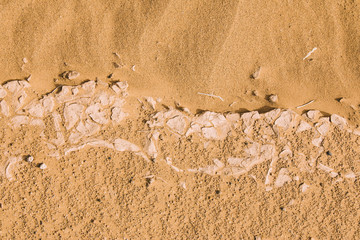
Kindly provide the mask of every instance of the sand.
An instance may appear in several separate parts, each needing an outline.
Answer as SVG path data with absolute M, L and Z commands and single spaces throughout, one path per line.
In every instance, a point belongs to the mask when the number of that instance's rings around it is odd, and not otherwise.
M 3 239 L 355 239 L 360 238 L 359 219 L 359 148 L 360 101 L 358 25 L 360 10 L 356 1 L 189 1 L 97 1 L 52 1 L 48 3 L 29 1 L 1 1 L 0 6 L 1 53 L 0 58 L 0 135 L 0 234 Z

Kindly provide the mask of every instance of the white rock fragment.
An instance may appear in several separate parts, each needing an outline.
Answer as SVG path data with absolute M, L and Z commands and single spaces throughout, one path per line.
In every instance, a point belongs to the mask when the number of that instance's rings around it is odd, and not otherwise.
M 52 112 L 54 108 L 55 104 L 54 99 L 54 97 L 50 96 L 45 96 L 40 100 L 40 104 L 41 103 L 43 107 L 45 112 L 48 113 Z
M 182 135 L 185 133 L 187 123 L 186 122 L 185 118 L 182 116 L 175 116 L 166 122 L 167 126 L 173 131 Z
M 145 99 L 151 107 L 151 108 L 155 110 L 156 104 L 157 102 L 151 97 L 145 97 Z
M 5 100 L 1 100 L 0 103 L 1 113 L 7 117 L 11 116 L 10 115 L 10 110 L 8 105 Z
M 47 168 L 47 165 L 45 163 L 41 163 L 39 166 L 39 168 L 43 170 Z
M 287 111 L 283 111 L 279 117 L 275 122 L 274 125 L 283 128 L 285 130 L 286 130 L 290 127 L 292 120 L 292 114 L 288 109 Z
M 28 124 L 29 122 L 29 117 L 27 116 L 21 115 L 17 115 L 15 116 L 11 119 L 11 123 L 12 127 L 17 128 L 21 126 L 22 125 Z
M 278 176 L 274 184 L 276 188 L 277 187 L 281 187 L 286 183 L 292 181 L 291 177 L 289 176 L 289 172 L 287 168 L 281 168 L 279 172 Z
M 265 116 L 265 120 L 269 123 L 273 123 L 273 122 L 277 117 L 280 114 L 281 110 L 279 109 L 274 109 L 270 111 L 265 113 L 264 116 Z
M 336 114 L 332 114 L 330 119 L 332 120 L 330 121 L 341 129 L 345 129 L 343 128 L 347 127 L 347 122 L 345 118 L 341 117 L 340 116 Z
M 80 76 L 80 75 L 81 74 L 76 71 L 67 71 L 65 72 L 64 72 L 60 75 L 64 78 L 68 78 L 66 79 L 72 80 Z
M 108 123 L 108 118 L 107 120 L 106 113 L 102 111 L 101 112 L 101 108 L 99 104 L 95 104 L 88 106 L 85 112 L 85 113 L 90 116 L 91 119 L 95 122 L 103 125 Z
M 315 125 L 316 128 L 319 133 L 323 136 L 325 136 L 329 130 L 330 129 L 330 125 L 329 122 L 325 122 L 323 123 L 319 123 Z
M 323 137 L 320 137 L 316 138 L 312 140 L 312 144 L 317 147 L 320 147 L 323 141 Z
M 202 133 L 204 137 L 204 138 L 208 139 L 212 139 L 214 140 L 218 139 L 218 137 L 217 130 L 213 127 L 206 127 L 202 128 Z
M 7 93 L 5 89 L 1 86 L 0 87 L 0 98 L 2 98 L 6 97 Z
M 126 91 L 128 87 L 129 86 L 127 81 L 118 81 L 120 82 L 116 82 L 116 84 L 119 88 L 121 91 Z
M 240 166 L 242 163 L 244 159 L 243 158 L 229 157 L 227 160 L 228 164 L 236 166 Z
M 306 115 L 308 118 L 309 119 L 313 121 L 316 121 L 321 114 L 320 111 L 316 110 L 309 110 L 311 111 L 307 111 Z
M 65 127 L 66 129 L 70 129 L 79 121 L 81 116 L 84 109 L 84 106 L 81 105 L 76 103 L 72 103 L 74 104 L 66 104 L 64 108 Z
M 300 185 L 300 191 L 303 192 L 307 191 L 310 186 L 305 183 L 304 183 Z
M 34 157 L 30 155 L 26 157 L 26 161 L 30 163 L 34 161 Z
M 261 68 L 260 66 L 251 76 L 251 78 L 255 79 L 259 79 L 260 78 Z
M 16 157 L 12 156 L 8 158 L 7 163 L 5 167 L 5 175 L 10 181 L 14 180 L 13 172 L 14 166 L 15 168 L 15 163 L 19 162 L 21 159 L 20 157 Z
M 253 112 L 243 113 L 241 116 L 241 118 L 243 122 L 243 130 L 245 134 L 249 134 L 251 130 L 253 123 L 254 125 L 255 120 L 257 120 L 261 118 L 260 114 L 256 111 L 251 111 Z
M 113 107 L 115 108 L 112 108 L 111 113 L 111 120 L 116 123 L 119 123 L 128 116 L 128 113 L 123 112 L 121 108 L 117 107 Z
M 27 107 L 28 111 L 31 116 L 40 118 L 44 117 L 44 109 L 42 105 L 38 102 L 34 102 Z
M 273 94 L 274 95 L 270 95 L 268 101 L 269 99 L 269 102 L 273 103 L 277 103 L 278 101 L 278 96 Z
M 293 155 L 293 154 L 289 146 L 285 146 L 282 151 L 283 152 L 280 152 L 279 156 L 280 158 L 284 158 L 289 156 L 292 157 Z
M 306 131 L 311 129 L 311 125 L 306 122 L 302 120 L 301 120 L 296 132 L 298 133 L 301 132 Z
M 116 139 L 114 142 L 115 149 L 118 151 L 124 152 L 122 151 L 139 152 L 140 150 L 140 148 L 136 145 L 126 140 L 122 139 Z
M 347 173 L 343 176 L 346 178 L 351 179 L 355 179 L 356 178 L 356 174 L 353 172 L 351 171 Z
M 319 163 L 317 167 L 318 167 L 318 169 L 322 170 L 328 173 L 332 174 L 332 177 L 336 177 L 338 174 L 334 172 L 333 173 L 334 169 L 331 168 L 320 163 Z

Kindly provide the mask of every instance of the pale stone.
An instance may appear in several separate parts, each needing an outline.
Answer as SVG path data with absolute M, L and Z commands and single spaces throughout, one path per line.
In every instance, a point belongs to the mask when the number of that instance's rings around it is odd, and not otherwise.
M 242 158 L 229 157 L 227 160 L 228 164 L 238 166 L 240 166 L 242 162 L 244 159 Z
M 342 129 L 347 126 L 347 122 L 345 118 L 341 117 L 340 116 L 336 114 L 332 114 L 330 120 L 331 118 L 331 122 Z
M 306 192 L 310 186 L 305 183 L 303 183 L 302 185 L 301 183 L 300 190 L 302 192 Z
M 28 116 L 20 115 L 16 115 L 18 116 L 14 116 L 11 120 L 11 125 L 15 128 L 17 128 L 21 126 L 22 125 L 28 124 L 29 122 L 29 118 Z
M 203 136 L 208 139 L 214 139 L 214 140 L 218 138 L 217 130 L 213 127 L 205 127 L 201 129 L 202 131 Z
M 30 163 L 34 161 L 34 157 L 30 155 L 26 157 L 26 161 Z
M 0 98 L 2 98 L 6 97 L 7 93 L 7 92 L 1 85 L 0 88 Z
M 106 113 L 101 111 L 99 104 L 93 104 L 95 105 L 91 105 L 86 109 L 85 113 L 89 115 L 91 119 L 97 123 L 101 124 L 103 125 L 108 123 L 108 120 L 106 116 Z
M 42 105 L 38 102 L 36 102 L 32 104 L 28 107 L 29 114 L 34 117 L 38 117 L 40 118 L 44 117 L 44 109 Z
M 315 125 L 316 128 L 319 133 L 323 136 L 325 136 L 329 130 L 330 126 L 330 124 L 325 122 L 326 123 L 319 124 L 319 123 Z
M 114 142 L 115 149 L 122 152 L 124 151 L 139 152 L 140 150 L 140 148 L 134 144 L 126 140 L 122 139 L 116 139 Z
M 184 134 L 186 126 L 186 121 L 183 116 L 177 116 L 167 121 L 167 126 L 172 130 L 182 135 Z
M 321 115 L 320 111 L 316 110 L 309 110 L 311 111 L 307 111 L 306 116 L 311 120 L 317 120 L 320 115 Z
M 317 138 L 316 138 L 312 140 L 312 144 L 317 147 L 320 147 L 322 143 L 323 139 L 323 137 L 319 137 Z
M 116 123 L 119 123 L 120 122 L 128 116 L 128 113 L 123 112 L 121 108 L 117 107 L 113 107 L 115 108 L 112 108 L 111 113 L 111 120 Z
M 39 167 L 39 168 L 43 170 L 47 168 L 47 165 L 45 163 L 41 163 Z
M 311 125 L 306 122 L 302 120 L 301 120 L 299 125 L 297 129 L 297 132 L 301 132 L 306 131 L 311 129 Z
M 10 115 L 10 110 L 8 105 L 5 100 L 1 100 L 0 103 L 1 113 L 7 117 Z
M 289 128 L 292 121 L 292 115 L 290 111 L 285 111 L 281 113 L 281 115 L 277 119 L 274 124 L 276 126 L 283 128 L 285 130 L 287 130 Z
M 43 99 L 40 100 L 41 103 L 44 108 L 45 112 L 47 112 L 48 113 L 53 111 L 55 104 L 54 97 L 50 96 L 44 96 Z
M 84 109 L 84 106 L 81 105 L 76 103 L 75 103 L 68 105 L 66 104 L 64 108 L 64 112 L 65 124 L 66 129 L 71 129 L 79 120 L 81 116 Z
M 265 113 L 264 116 L 265 116 L 265 120 L 269 123 L 272 123 L 280 113 L 282 111 L 279 109 L 274 109 L 270 111 Z
M 151 97 L 145 97 L 145 99 L 149 104 L 152 108 L 153 109 L 155 110 L 156 104 L 157 102 Z
M 279 172 L 278 176 L 274 183 L 275 187 L 281 187 L 286 183 L 292 181 L 291 177 L 289 176 L 289 172 L 287 168 L 281 168 Z
M 62 77 L 64 78 L 68 78 L 66 79 L 72 80 L 80 76 L 80 75 L 81 74 L 76 71 L 67 71 L 63 73 L 62 72 Z

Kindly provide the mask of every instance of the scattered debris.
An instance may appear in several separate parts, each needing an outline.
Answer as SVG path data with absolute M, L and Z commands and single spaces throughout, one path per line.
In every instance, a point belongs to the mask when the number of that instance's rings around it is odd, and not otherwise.
M 314 102 L 316 100 L 312 100 L 302 105 L 295 107 L 298 109 L 306 106 L 307 105 L 308 105 Z
M 135 71 L 136 64 L 135 66 L 134 64 L 131 68 L 132 71 Z
M 304 60 L 310 56 L 313 52 L 317 50 L 317 47 L 315 47 L 302 59 Z
M 26 57 L 25 57 L 22 59 L 24 64 L 28 63 L 28 61 Z
M 203 95 L 216 98 L 221 99 L 219 100 L 223 101 L 225 100 L 221 97 L 213 94 L 210 94 L 198 92 L 199 95 Z
M 278 101 L 278 96 L 273 94 L 269 96 L 268 101 L 272 103 L 277 103 Z
M 120 68 L 120 65 L 118 63 L 114 62 L 113 63 L 114 68 Z

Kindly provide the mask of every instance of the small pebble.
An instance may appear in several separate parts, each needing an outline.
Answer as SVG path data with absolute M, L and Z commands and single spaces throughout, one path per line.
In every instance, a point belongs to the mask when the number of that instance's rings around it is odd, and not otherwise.
M 255 91 L 252 91 L 252 95 L 254 96 L 258 96 L 259 94 L 257 90 L 253 90 Z
M 332 153 L 329 151 L 328 151 L 325 153 L 329 156 L 332 156 Z
M 251 76 L 251 78 L 256 79 L 260 78 L 261 67 L 259 67 Z
M 67 71 L 63 73 L 60 75 L 64 78 L 66 78 L 70 80 L 74 79 L 80 76 L 80 73 L 79 73 L 75 71 Z
M 46 164 L 45 163 L 41 163 L 39 166 L 39 168 L 43 170 L 47 168 Z
M 27 155 L 26 161 L 30 163 L 34 161 L 34 157 L 30 155 L 28 157 Z
M 278 96 L 276 95 L 270 95 L 269 98 L 269 102 L 274 103 L 278 102 Z

